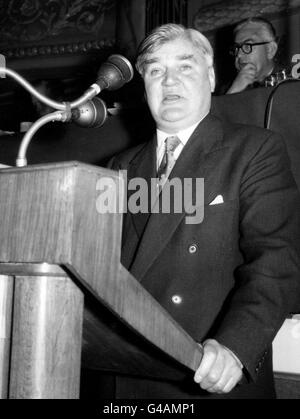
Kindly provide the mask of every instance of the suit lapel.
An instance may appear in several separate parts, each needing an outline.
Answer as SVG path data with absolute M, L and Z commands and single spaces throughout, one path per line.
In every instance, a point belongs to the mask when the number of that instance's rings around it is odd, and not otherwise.
M 133 179 L 137 178 L 141 178 L 147 182 L 148 188 L 148 202 L 150 202 L 150 190 L 151 178 L 155 178 L 156 174 L 156 138 L 154 137 L 151 141 L 150 140 L 136 157 L 129 167 L 128 172 L 128 182 Z M 149 217 L 150 213 L 149 211 L 146 213 L 139 212 L 135 214 L 131 213 L 129 208 L 129 215 L 132 220 L 138 236 L 141 237 L 143 233 Z M 128 202 L 135 192 L 134 190 L 128 190 Z
M 204 178 L 205 186 L 205 202 L 209 202 L 214 193 L 214 178 L 213 173 L 216 168 L 224 150 L 222 143 L 223 134 L 220 121 L 212 116 L 207 116 L 199 125 L 194 132 L 184 148 L 171 173 L 170 178 L 177 177 L 181 179 L 188 178 Z M 163 214 L 165 213 L 153 214 L 150 216 L 139 246 L 136 256 L 131 268 L 131 272 L 138 280 L 142 280 L 148 270 L 166 246 L 172 236 L 180 223 L 186 214 L 183 209 L 182 213 Z

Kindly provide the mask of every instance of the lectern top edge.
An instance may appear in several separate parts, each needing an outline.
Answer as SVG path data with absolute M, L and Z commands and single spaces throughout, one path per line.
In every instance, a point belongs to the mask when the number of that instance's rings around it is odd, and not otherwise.
M 2 168 L 0 166 L 0 173 L 16 173 L 21 171 L 23 172 L 27 172 L 41 170 L 46 170 L 44 171 L 56 169 L 81 168 L 90 171 L 97 172 L 105 170 L 112 173 L 116 173 L 114 171 L 98 166 L 86 163 L 83 163 L 79 161 L 66 161 L 64 162 L 58 162 L 44 163 L 34 164 L 23 167 L 18 167 L 14 166 Z

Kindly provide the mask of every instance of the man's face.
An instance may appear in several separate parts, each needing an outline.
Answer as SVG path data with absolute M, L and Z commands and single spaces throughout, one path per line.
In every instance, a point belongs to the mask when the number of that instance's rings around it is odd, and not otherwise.
M 255 80 L 259 80 L 265 77 L 272 70 L 273 62 L 273 55 L 270 51 L 269 44 L 253 46 L 251 54 L 245 54 L 240 48 L 235 60 L 235 66 L 239 72 L 245 65 L 250 64 L 255 68 L 256 74 Z M 268 38 L 264 32 L 258 24 L 252 23 L 241 28 L 236 34 L 235 38 L 235 42 L 239 44 L 246 43 L 254 43 L 268 41 Z
M 213 67 L 209 68 L 202 51 L 195 47 L 189 40 L 183 39 L 176 40 L 167 42 L 152 53 L 147 58 L 144 76 L 145 88 L 149 107 L 158 128 L 169 133 L 174 133 L 186 128 L 196 123 L 208 113 L 211 101 L 211 93 L 214 88 L 214 74 Z

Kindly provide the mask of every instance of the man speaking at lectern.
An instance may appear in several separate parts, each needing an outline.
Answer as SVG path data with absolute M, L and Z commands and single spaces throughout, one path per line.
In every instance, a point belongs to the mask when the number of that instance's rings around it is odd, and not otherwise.
M 138 53 L 137 68 L 144 81 L 147 101 L 157 128 L 155 138 L 114 158 L 109 166 L 116 170 L 126 170 L 128 178 L 160 179 L 159 190 L 167 180 L 178 178 L 183 182 L 185 178 L 204 179 L 204 219 L 198 223 L 186 223 L 186 213 L 129 213 L 124 216 L 122 251 L 122 263 L 194 339 L 203 345 L 204 355 L 194 378 L 183 382 L 167 382 L 129 377 L 116 377 L 116 398 L 275 398 L 272 368 L 272 341 L 287 315 L 294 309 L 300 294 L 300 210 L 299 195 L 294 182 L 285 148 L 280 138 L 272 132 L 254 127 L 224 123 L 210 113 L 211 97 L 215 84 L 213 64 L 213 52 L 208 40 L 198 31 L 169 23 L 154 30 L 142 43 Z

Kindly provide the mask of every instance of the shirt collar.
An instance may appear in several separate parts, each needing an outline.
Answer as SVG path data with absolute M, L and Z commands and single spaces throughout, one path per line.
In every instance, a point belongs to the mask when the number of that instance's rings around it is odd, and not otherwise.
M 164 142 L 167 137 L 173 136 L 177 136 L 180 140 L 183 146 L 185 146 L 194 131 L 200 122 L 204 119 L 206 115 L 204 117 L 200 119 L 197 123 L 183 130 L 181 130 L 176 133 L 171 134 L 158 129 L 156 130 L 157 134 L 157 148 L 158 150 L 164 147 Z

